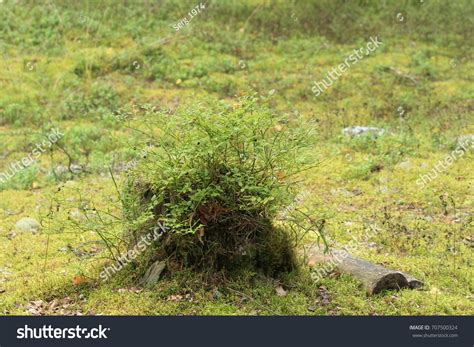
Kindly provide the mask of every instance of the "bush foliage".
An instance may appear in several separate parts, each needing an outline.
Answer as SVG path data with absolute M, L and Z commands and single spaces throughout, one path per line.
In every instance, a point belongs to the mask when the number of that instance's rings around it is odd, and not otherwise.
M 130 174 L 123 200 L 130 231 L 134 240 L 159 220 L 166 225 L 168 231 L 160 244 L 165 255 L 177 261 L 181 265 L 203 266 L 210 268 L 230 267 L 245 260 L 272 273 L 276 269 L 291 267 L 292 261 L 291 243 L 287 234 L 272 223 L 279 211 L 292 202 L 294 195 L 290 180 L 305 164 L 305 150 L 314 137 L 312 131 L 297 125 L 288 126 L 289 120 L 271 112 L 263 106 L 257 106 L 255 98 L 244 98 L 239 104 L 213 112 L 199 106 L 175 115 L 149 108 L 145 118 L 149 131 L 140 130 L 150 137 L 148 154 Z

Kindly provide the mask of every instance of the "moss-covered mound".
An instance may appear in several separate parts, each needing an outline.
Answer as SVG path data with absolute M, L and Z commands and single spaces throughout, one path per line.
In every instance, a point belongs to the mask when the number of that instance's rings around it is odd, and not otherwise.
M 128 221 L 127 232 L 134 246 L 140 237 L 158 224 L 166 230 L 158 241 L 154 243 L 150 261 L 158 259 L 167 260 L 169 269 L 176 270 L 186 266 L 207 271 L 231 270 L 243 266 L 250 266 L 271 275 L 294 268 L 293 240 L 281 225 L 275 225 L 274 220 L 278 213 L 293 201 L 294 196 L 288 179 L 303 167 L 303 150 L 311 136 L 300 126 L 287 126 L 289 120 L 275 115 L 262 106 L 257 107 L 254 99 L 246 98 L 233 107 L 219 106 L 214 110 L 192 109 L 171 114 L 149 109 L 139 130 L 150 137 L 149 146 L 139 164 L 130 172 L 127 186 L 123 195 L 124 210 Z

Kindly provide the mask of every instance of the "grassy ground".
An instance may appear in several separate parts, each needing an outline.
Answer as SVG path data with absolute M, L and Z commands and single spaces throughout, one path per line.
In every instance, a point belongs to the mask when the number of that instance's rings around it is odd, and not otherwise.
M 57 127 L 66 135 L 29 167 L 0 186 L 0 314 L 188 314 L 389 315 L 473 314 L 473 221 L 474 199 L 473 150 L 467 151 L 423 188 L 416 181 L 456 148 L 458 136 L 474 134 L 472 37 L 465 33 L 474 8 L 468 0 L 450 4 L 432 1 L 404 5 L 371 3 L 307 2 L 324 12 L 310 12 L 302 5 L 261 1 L 209 3 L 178 33 L 173 27 L 198 3 L 169 1 L 157 7 L 148 2 L 111 6 L 83 3 L 54 2 L 41 4 L 0 2 L 0 92 L 0 173 L 29 153 L 49 129 Z M 125 125 L 140 117 L 139 106 L 149 104 L 174 111 L 197 102 L 211 106 L 218 102 L 235 103 L 237 97 L 254 93 L 266 99 L 272 108 L 295 119 L 312 120 L 318 124 L 318 145 L 314 150 L 323 162 L 301 176 L 300 190 L 310 192 L 301 203 L 315 210 L 317 218 L 325 221 L 325 231 L 332 243 L 347 244 L 353 238 L 358 239 L 356 254 L 364 258 L 409 273 L 425 282 L 424 289 L 382 293 L 369 298 L 355 279 L 335 271 L 315 284 L 306 269 L 287 275 L 277 281 L 247 271 L 219 286 L 192 273 L 181 273 L 178 278 L 165 278 L 153 288 L 137 289 L 125 269 L 104 285 L 97 276 L 108 260 L 95 232 L 77 232 L 70 223 L 80 218 L 73 210 L 85 203 L 119 216 L 115 188 L 107 167 L 126 163 L 136 157 L 143 138 Z M 382 46 L 346 71 L 329 89 L 316 98 L 310 88 L 357 48 L 365 45 L 370 36 L 381 38 Z M 385 128 L 383 137 L 343 137 L 342 128 L 356 124 Z M 42 222 L 42 230 L 36 234 L 14 230 L 16 221 L 28 215 Z M 83 167 L 83 172 L 72 174 L 65 169 L 70 162 Z M 369 239 L 364 239 L 364 230 L 372 226 L 378 231 Z M 122 183 L 125 175 L 116 170 L 116 179 Z M 118 228 L 107 231 L 112 234 L 121 232 Z

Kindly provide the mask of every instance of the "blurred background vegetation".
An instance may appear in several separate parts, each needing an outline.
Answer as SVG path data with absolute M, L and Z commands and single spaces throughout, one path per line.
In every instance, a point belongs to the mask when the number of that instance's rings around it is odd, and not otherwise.
M 4 1 L 0 2 L 0 173 L 29 153 L 50 129 L 57 126 L 66 136 L 29 167 L 0 185 L 0 286 L 0 313 L 24 313 L 30 300 L 86 296 L 88 301 L 75 300 L 78 310 L 122 314 L 467 314 L 473 311 L 472 250 L 472 212 L 474 208 L 472 152 L 466 153 L 424 190 L 414 183 L 456 147 L 460 136 L 474 134 L 473 34 L 474 6 L 471 0 L 368 1 L 318 0 L 296 1 L 204 1 L 205 8 L 178 32 L 172 27 L 200 3 L 193 1 Z M 82 257 L 68 250 L 97 239 L 97 233 L 73 233 L 69 223 L 78 218 L 70 209 L 100 207 L 119 214 L 114 185 L 109 175 L 110 167 L 122 184 L 125 167 L 149 145 L 144 135 L 134 130 L 151 107 L 174 116 L 197 104 L 213 112 L 224 105 L 232 108 L 238 97 L 256 95 L 272 111 L 292 122 L 317 124 L 318 142 L 311 153 L 324 164 L 297 177 L 301 189 L 310 193 L 302 204 L 313 210 L 330 239 L 343 243 L 375 223 L 381 232 L 361 245 L 361 254 L 369 260 L 410 272 L 427 283 L 427 291 L 405 291 L 392 295 L 367 299 L 355 280 L 336 273 L 316 284 L 304 277 L 284 284 L 291 294 L 283 297 L 274 294 L 275 283 L 260 279 L 257 286 L 250 284 L 252 276 L 232 285 L 252 301 L 224 288 L 181 288 L 173 281 L 161 283 L 163 291 L 146 291 L 139 297 L 133 292 L 117 292 L 117 288 L 133 285 L 125 277 L 97 289 L 97 273 L 105 261 L 98 256 Z M 318 98 L 310 88 L 357 48 L 364 46 L 371 36 L 380 38 L 384 45 L 352 67 Z M 355 125 L 375 126 L 387 130 L 381 138 L 342 136 L 342 128 Z M 27 215 L 44 221 L 40 235 L 15 232 L 15 222 Z M 172 295 L 185 296 L 194 291 L 195 300 L 167 300 Z M 51 223 L 45 217 L 54 209 L 60 209 Z M 115 236 L 121 229 L 112 225 L 107 232 Z M 63 206 L 52 204 L 59 193 Z

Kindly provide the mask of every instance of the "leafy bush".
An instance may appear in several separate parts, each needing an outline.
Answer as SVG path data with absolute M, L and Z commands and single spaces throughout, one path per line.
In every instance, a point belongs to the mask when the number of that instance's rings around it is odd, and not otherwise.
M 35 163 L 15 173 L 11 178 L 11 179 L 4 183 L 0 182 L 0 190 L 11 189 L 23 190 L 31 188 L 34 181 L 37 180 L 38 171 L 38 167 Z
M 0 99 L 0 126 L 9 124 L 18 127 L 24 126 L 26 124 L 42 125 L 42 117 L 44 117 L 43 111 L 40 104 L 35 100 L 19 98 L 15 100 L 6 98 Z
M 118 94 L 111 85 L 103 83 L 94 83 L 90 90 L 85 90 L 72 95 L 65 105 L 65 114 L 63 118 L 68 119 L 78 117 L 92 117 L 100 119 L 106 117 L 111 112 L 117 109 L 120 103 L 120 98 Z
M 75 164 L 86 166 L 92 165 L 90 167 L 97 170 L 102 166 L 102 170 L 107 167 L 106 154 L 114 149 L 114 145 L 106 131 L 93 125 L 84 124 L 75 126 L 68 130 L 61 144 L 57 144 L 67 161 L 62 163 Z
M 147 155 L 130 174 L 122 199 L 132 245 L 142 235 L 159 221 L 168 228 L 156 253 L 156 257 L 168 258 L 173 265 L 212 269 L 229 269 L 242 264 L 251 265 L 272 273 L 293 268 L 292 244 L 289 235 L 281 228 L 275 226 L 273 222 L 279 211 L 292 202 L 294 197 L 289 178 L 302 169 L 308 158 L 304 153 L 314 136 L 302 127 L 281 116 L 275 115 L 263 107 L 257 107 L 253 98 L 246 98 L 232 108 L 225 107 L 218 112 L 208 112 L 199 107 L 174 115 L 149 109 L 146 121 L 152 144 Z

